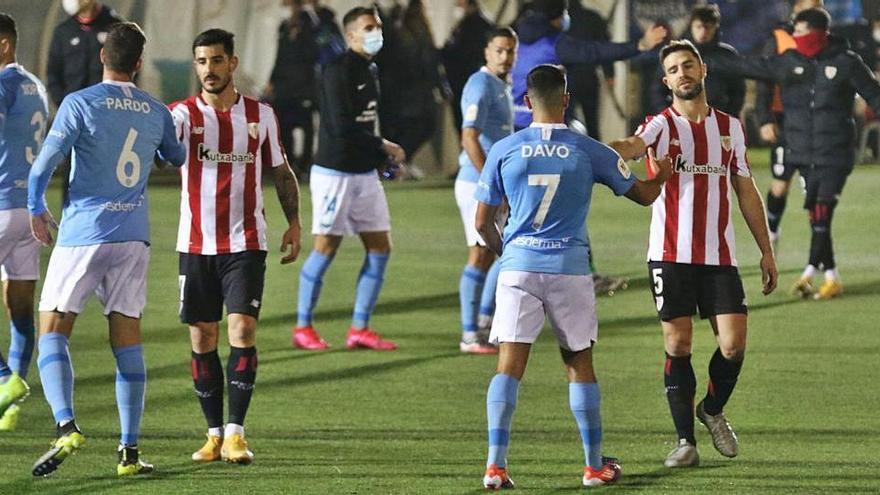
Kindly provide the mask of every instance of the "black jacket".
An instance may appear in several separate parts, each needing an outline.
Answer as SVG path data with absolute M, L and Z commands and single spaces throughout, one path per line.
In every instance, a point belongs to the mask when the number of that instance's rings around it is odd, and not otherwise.
M 377 79 L 378 70 L 375 64 L 354 52 L 349 50 L 325 66 L 320 91 L 321 113 L 318 150 L 315 160 L 317 165 L 349 173 L 362 173 L 384 166 L 386 156 L 382 150 L 382 139 L 378 133 L 379 89 Z
M 441 57 L 449 83 L 454 94 L 458 100 L 468 78 L 484 64 L 484 50 L 489 32 L 493 29 L 494 25 L 483 16 L 481 12 L 478 10 L 473 13 L 464 17 L 456 26 L 441 51 Z
M 743 106 L 746 90 L 744 78 L 739 75 L 709 70 L 705 82 L 705 89 L 709 105 L 731 115 L 738 117 Z M 704 62 L 710 67 L 727 64 L 734 63 L 738 57 L 738 53 L 734 47 L 718 41 L 717 36 L 714 40 L 701 44 L 695 44 Z M 651 114 L 656 114 L 672 104 L 671 92 L 662 82 L 663 68 L 658 66 L 657 83 L 652 85 Z
M 75 16 L 69 17 L 55 28 L 50 47 L 47 68 L 47 89 L 52 100 L 57 107 L 67 94 L 101 82 L 103 71 L 103 66 L 100 61 L 100 53 L 108 28 L 116 23 L 125 21 L 115 11 L 103 5 L 98 15 L 89 24 L 81 24 Z
M 316 40 L 317 28 L 312 22 L 308 14 L 300 11 L 295 18 L 284 19 L 279 28 L 278 39 L 278 46 L 275 63 L 269 79 L 274 89 L 273 104 L 277 107 L 283 107 L 290 106 L 292 102 L 303 100 L 311 100 L 317 96 L 317 66 L 319 58 L 319 48 Z
M 855 123 L 852 115 L 855 93 L 860 94 L 876 112 L 880 112 L 880 84 L 858 55 L 849 50 L 846 41 L 832 36 L 827 47 L 813 59 L 808 59 L 795 50 L 788 50 L 780 55 L 739 59 L 732 65 L 716 65 L 715 70 L 736 73 L 750 78 L 773 81 L 780 85 L 782 102 L 785 112 L 783 127 L 786 163 L 800 166 L 853 168 L 855 158 Z

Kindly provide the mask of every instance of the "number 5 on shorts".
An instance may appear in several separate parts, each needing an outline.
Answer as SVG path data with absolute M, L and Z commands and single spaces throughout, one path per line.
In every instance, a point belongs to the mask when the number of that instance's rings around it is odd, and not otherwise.
M 657 312 L 661 310 L 664 304 L 664 298 L 662 295 L 663 289 L 662 268 L 653 268 L 651 272 L 655 297 L 655 301 L 657 309 Z

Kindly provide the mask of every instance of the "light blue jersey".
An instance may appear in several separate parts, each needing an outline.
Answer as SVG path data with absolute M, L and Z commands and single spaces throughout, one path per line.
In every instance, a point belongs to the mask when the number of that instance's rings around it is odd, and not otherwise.
M 32 215 L 38 215 L 45 211 L 44 194 L 53 171 L 64 156 L 73 149 L 68 202 L 64 206 L 57 244 L 61 246 L 78 246 L 127 241 L 149 241 L 149 225 L 146 186 L 155 156 L 180 166 L 186 158 L 185 147 L 178 141 L 171 115 L 165 105 L 131 83 L 106 81 L 66 96 L 29 176 L 28 207 Z
M 29 171 L 38 154 L 45 135 L 48 118 L 48 110 L 46 92 L 41 82 L 32 74 L 17 64 L 8 64 L 0 72 L 0 210 L 25 208 L 27 204 L 27 180 Z
M 590 274 L 586 220 L 589 209 L 593 184 L 598 182 L 607 185 L 617 196 L 628 192 L 635 180 L 618 154 L 608 146 L 570 130 L 563 124 L 533 124 L 496 143 L 490 151 L 478 184 L 476 200 L 491 205 L 499 205 L 506 196 L 510 206 L 510 215 L 503 234 L 504 249 L 500 259 L 502 271 L 521 271 L 578 275 Z
M 479 141 L 484 152 L 488 154 L 489 150 L 494 143 L 510 135 L 513 131 L 513 103 L 511 90 L 509 85 L 484 67 L 470 76 L 462 92 L 461 107 L 463 119 L 462 128 L 477 128 L 480 132 Z M 470 182 L 478 182 L 480 173 L 463 150 L 459 158 L 460 169 L 458 179 Z

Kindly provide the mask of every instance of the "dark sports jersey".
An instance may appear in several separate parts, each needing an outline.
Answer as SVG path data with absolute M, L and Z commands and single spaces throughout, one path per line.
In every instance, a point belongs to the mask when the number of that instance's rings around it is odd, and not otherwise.
M 382 140 L 379 130 L 379 89 L 377 80 L 378 70 L 375 64 L 354 52 L 349 50 L 325 67 L 321 88 L 320 105 L 322 116 L 320 124 L 319 145 L 315 163 L 320 166 L 348 173 L 361 173 L 376 169 L 384 164 L 386 156 L 382 149 Z

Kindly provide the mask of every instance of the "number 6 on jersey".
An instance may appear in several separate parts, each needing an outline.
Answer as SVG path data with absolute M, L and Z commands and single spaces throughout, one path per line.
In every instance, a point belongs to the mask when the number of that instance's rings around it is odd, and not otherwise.
M 133 149 L 138 133 L 134 128 L 130 128 L 122 150 L 118 159 L 116 168 L 117 178 L 121 185 L 131 188 L 135 186 L 139 180 L 141 168 L 141 162 L 139 156 L 135 153 Z M 130 175 L 126 170 L 128 163 L 132 165 Z

